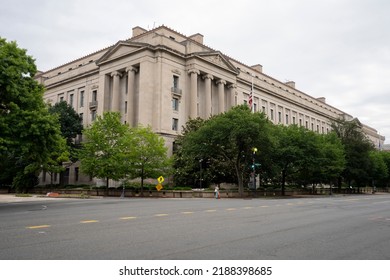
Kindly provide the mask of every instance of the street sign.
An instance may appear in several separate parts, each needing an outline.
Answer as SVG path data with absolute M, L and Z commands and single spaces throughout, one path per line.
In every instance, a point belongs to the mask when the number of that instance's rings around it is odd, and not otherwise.
M 157 179 L 160 184 L 163 182 L 164 182 L 164 178 L 165 177 L 161 176 Z
M 156 186 L 157 191 L 160 191 L 163 187 L 160 183 L 157 185 Z

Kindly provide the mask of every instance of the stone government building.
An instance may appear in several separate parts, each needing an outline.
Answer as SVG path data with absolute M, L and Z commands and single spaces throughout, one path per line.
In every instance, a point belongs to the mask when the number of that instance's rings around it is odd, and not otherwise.
M 351 121 L 354 117 L 326 103 L 325 97 L 315 98 L 297 89 L 292 81 L 284 83 L 263 73 L 261 64 L 249 66 L 203 44 L 203 35 L 198 33 L 190 36 L 183 35 L 164 25 L 148 31 L 140 27 L 134 27 L 131 38 L 48 71 L 38 73 L 37 78 L 46 88 L 44 99 L 51 104 L 64 100 L 70 104 L 82 117 L 84 127 L 92 123 L 96 117 L 106 111 L 119 111 L 122 116 L 122 121 L 132 126 L 139 124 L 150 125 L 154 131 L 164 138 L 170 155 L 172 153 L 176 137 L 189 118 L 201 117 L 205 118 L 229 110 L 232 106 L 247 103 L 253 82 L 253 105 L 255 111 L 263 111 L 273 123 L 287 125 L 296 124 L 320 133 L 327 133 L 331 130 L 330 121 L 341 118 Z M 79 163 L 68 166 L 61 179 L 55 177 L 55 183 L 74 184 L 93 184 L 100 180 L 79 174 Z M 383 147 L 384 138 L 373 128 L 362 124 L 365 133 L 376 147 Z M 50 180 L 44 173 L 40 177 L 41 184 L 49 184 Z

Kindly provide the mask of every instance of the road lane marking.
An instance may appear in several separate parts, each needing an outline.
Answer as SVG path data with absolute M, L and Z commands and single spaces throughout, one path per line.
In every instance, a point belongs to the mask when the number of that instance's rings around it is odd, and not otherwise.
M 191 212 L 187 211 L 189 212 L 181 212 L 181 214 L 190 215 L 188 214 L 193 214 L 195 212 Z
M 134 216 L 129 216 L 127 217 L 122 217 L 119 219 L 124 220 L 130 220 L 138 218 Z
M 92 223 L 97 223 L 100 221 L 98 220 L 84 220 L 82 221 L 79 222 L 83 224 Z
M 228 211 L 234 211 L 238 209 L 235 208 L 228 208 L 224 210 Z
M 247 206 L 248 207 L 243 207 L 243 209 L 253 209 L 253 207 Z
M 205 212 L 211 213 L 212 212 L 216 212 L 218 210 L 212 209 L 208 210 L 205 210 Z
M 264 205 L 258 207 L 262 208 L 268 208 L 270 206 Z
M 52 226 L 49 225 L 39 225 L 35 226 L 29 226 L 25 228 L 31 229 L 35 229 L 48 228 Z
M 153 216 L 160 217 L 168 216 L 168 214 L 165 214 L 161 213 L 163 214 L 157 214 Z

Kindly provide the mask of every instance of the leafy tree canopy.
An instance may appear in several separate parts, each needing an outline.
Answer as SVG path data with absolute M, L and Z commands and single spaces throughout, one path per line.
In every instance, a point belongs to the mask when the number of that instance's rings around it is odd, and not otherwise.
M 44 88 L 33 78 L 37 71 L 33 58 L 26 54 L 26 50 L 18 48 L 16 42 L 8 42 L 4 39 L 0 38 L 0 154 L 1 158 L 0 167 L 2 171 L 0 179 L 2 183 L 7 184 L 11 183 L 20 190 L 24 190 L 29 187 L 37 183 L 36 176 L 42 168 L 53 156 L 52 151 L 62 154 L 63 148 L 63 138 L 61 137 L 58 120 L 50 114 L 43 100 L 43 94 Z

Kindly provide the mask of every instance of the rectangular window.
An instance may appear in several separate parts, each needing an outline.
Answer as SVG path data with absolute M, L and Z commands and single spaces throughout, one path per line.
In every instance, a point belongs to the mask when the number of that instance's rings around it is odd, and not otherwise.
M 84 105 L 84 91 L 82 91 L 84 90 L 80 91 L 80 107 L 83 107 Z
M 286 120 L 286 124 L 289 124 L 289 116 L 287 113 L 285 116 Z
M 95 121 L 96 117 L 96 110 L 92 110 L 91 113 L 91 121 Z
M 266 107 L 264 106 L 262 106 L 262 112 L 265 113 L 266 111 Z
M 172 98 L 172 109 L 175 111 L 179 111 L 179 102 L 178 98 Z
M 270 109 L 270 117 L 273 122 L 274 119 L 274 110 L 272 109 Z
M 281 123 L 282 121 L 282 113 L 280 112 L 278 112 L 278 122 Z
M 92 95 L 92 100 L 93 102 L 97 101 L 97 90 L 93 90 Z
M 296 117 L 294 115 L 293 120 L 293 125 L 297 124 L 296 123 Z
M 75 182 L 78 182 L 79 178 L 79 167 L 75 167 Z
M 173 88 L 177 89 L 178 87 L 179 89 L 179 77 L 174 75 L 173 78 Z
M 172 120 L 172 130 L 177 131 L 178 131 L 178 119 L 174 118 Z
M 70 94 L 70 97 L 69 102 L 70 106 L 74 107 L 73 106 L 74 98 L 74 94 Z
M 254 110 L 252 111 L 257 112 L 257 104 L 256 103 L 252 104 L 254 105 Z
M 81 113 L 79 114 L 81 121 L 82 124 L 83 122 L 83 113 Z
M 125 114 L 127 114 L 127 110 L 128 106 L 127 107 L 128 102 L 126 100 L 125 102 L 125 106 L 124 104 L 125 108 L 124 107 L 125 111 Z

